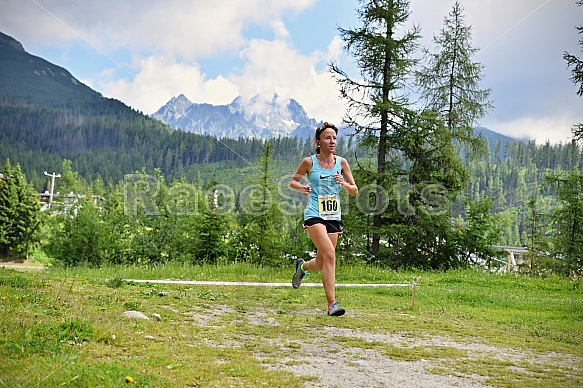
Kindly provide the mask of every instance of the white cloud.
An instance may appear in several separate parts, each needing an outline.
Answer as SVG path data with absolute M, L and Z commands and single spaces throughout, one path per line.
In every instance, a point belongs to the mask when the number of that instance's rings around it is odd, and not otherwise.
M 508 136 L 520 139 L 535 139 L 538 144 L 544 144 L 547 140 L 551 143 L 565 143 L 570 142 L 572 135 L 571 129 L 577 120 L 571 116 L 562 115 L 564 116 L 549 116 L 541 118 L 524 117 L 505 122 L 493 122 L 485 124 L 488 128 L 492 128 L 497 132 L 502 133 Z
M 467 25 L 472 26 L 473 45 L 483 49 L 490 46 L 494 46 L 504 43 L 517 43 L 519 38 L 527 38 L 532 31 L 543 31 L 547 34 L 555 33 L 554 29 L 549 27 L 556 25 L 564 11 L 567 4 L 575 11 L 575 0 L 560 0 L 561 4 L 552 0 L 542 0 L 538 1 L 528 0 L 514 0 L 510 3 L 506 0 L 489 0 L 485 1 L 459 1 L 464 10 L 463 14 Z M 420 0 L 411 2 L 410 6 L 411 12 L 410 21 L 421 25 L 424 37 L 428 40 L 443 27 L 443 20 L 451 11 L 455 0 L 437 2 L 433 0 Z M 528 28 L 536 25 L 536 29 Z
M 576 47 L 577 37 L 575 26 L 580 24 L 583 7 L 577 7 L 574 0 L 517 0 L 510 2 L 504 0 L 460 1 L 464 9 L 466 24 L 472 26 L 472 41 L 474 46 L 481 49 L 475 59 L 484 65 L 482 87 L 491 88 L 495 109 L 481 120 L 487 128 L 514 137 L 536 138 L 539 143 L 548 140 L 553 142 L 568 141 L 572 124 L 583 121 L 580 111 L 581 100 L 576 97 L 569 80 L 569 75 L 562 57 L 565 51 L 580 52 L 580 47 Z M 421 23 L 426 41 L 443 26 L 443 18 L 451 10 L 454 0 L 447 2 L 437 2 L 429 0 L 411 2 L 412 13 L 411 18 Z
M 243 1 L 221 0 L 184 0 L 152 1 L 130 0 L 126 1 L 108 0 L 79 2 L 58 0 L 48 0 L 40 2 L 13 0 L 3 0 L 0 6 L 0 23 L 28 45 L 54 45 L 56 40 L 83 41 L 108 54 L 122 48 L 131 50 L 134 54 L 165 55 L 175 55 L 184 60 L 192 61 L 227 50 L 235 50 L 244 44 L 243 29 L 251 23 L 269 26 L 272 21 L 280 19 L 283 13 L 300 12 L 313 4 L 315 0 L 249 0 Z
M 104 95 L 109 96 L 115 96 L 131 106 L 136 107 L 147 114 L 155 112 L 173 97 L 182 94 L 194 102 L 203 102 L 217 105 L 231 102 L 233 98 L 237 96 L 238 92 L 237 88 L 233 83 L 221 76 L 213 79 L 207 79 L 198 66 L 194 65 L 190 66 L 173 62 L 173 58 L 163 57 L 151 57 L 139 62 L 140 71 L 131 82 L 123 79 L 117 80 L 103 80 L 100 85 Z
M 284 23 L 281 20 L 271 21 L 270 25 L 275 33 L 277 39 L 285 39 L 289 38 L 290 34 L 288 30 L 286 28 Z
M 328 46 L 327 53 L 316 53 L 315 56 L 325 64 L 320 71 L 314 69 L 312 83 L 311 87 L 302 88 L 298 90 L 296 99 L 304 106 L 309 116 L 321 120 L 339 124 L 346 109 L 346 102 L 340 99 L 339 90 L 334 79 L 328 70 L 327 64 L 332 61 L 338 61 L 343 53 L 342 48 L 342 42 L 339 37 L 335 37 Z
M 110 68 L 85 81 L 102 92 L 106 96 L 116 98 L 147 113 L 152 113 L 174 96 L 183 93 L 192 101 L 219 104 L 228 103 L 239 94 L 239 87 L 249 93 L 278 93 L 291 98 L 298 82 L 304 79 L 314 83 L 313 63 L 316 59 L 299 55 L 284 42 L 290 35 L 281 19 L 282 15 L 302 11 L 314 4 L 315 0 L 248 0 L 244 1 L 216 0 L 125 1 L 107 0 L 96 2 L 81 2 L 46 0 L 41 3 L 8 0 L 0 8 L 0 22 L 19 21 L 9 24 L 17 33 L 17 37 L 34 45 L 51 45 L 58 41 L 67 42 L 79 41 L 92 47 L 107 56 L 111 55 L 111 67 L 120 66 L 126 71 L 117 71 L 117 77 L 130 75 L 134 79 L 110 78 L 116 74 Z M 243 71 L 245 75 L 224 74 L 208 80 L 197 63 L 220 52 L 235 56 L 242 51 L 248 62 Z M 271 27 L 278 39 L 271 43 L 256 41 L 248 42 L 243 36 L 243 30 L 252 25 Z M 130 64 L 118 64 L 114 56 L 121 50 L 128 50 L 126 56 L 137 58 Z
M 3 0 L 0 3 L 0 23 L 3 33 L 12 34 L 13 37 L 23 43 L 26 49 L 26 45 L 35 45 L 43 43 L 48 44 L 58 44 L 80 38 L 72 29 L 67 27 L 65 18 L 61 15 L 61 17 L 51 13 L 46 7 L 51 8 L 51 4 L 43 4 L 31 2 L 25 2 L 18 0 Z
M 334 39 L 331 43 L 327 53 L 316 51 L 309 55 L 303 55 L 283 40 L 268 41 L 262 40 L 254 40 L 240 53 L 246 64 L 241 74 L 232 75 L 228 78 L 238 86 L 240 93 L 245 97 L 251 97 L 257 95 L 269 98 L 275 93 L 284 98 L 294 98 L 304 107 L 310 117 L 339 122 L 343 111 L 343 103 L 338 98 L 336 85 L 325 64 L 331 60 L 336 60 L 340 52 L 338 40 Z
M 112 73 L 107 71 L 99 85 L 104 95 L 119 98 L 130 106 L 137 107 L 146 113 L 153 113 L 173 97 L 183 93 L 193 102 L 203 102 L 217 105 L 230 103 L 238 94 L 248 98 L 258 95 L 269 101 L 275 92 L 281 97 L 280 101 L 284 102 L 289 98 L 294 98 L 305 108 L 309 116 L 319 119 L 340 122 L 344 109 L 343 102 L 339 100 L 335 83 L 326 66 L 329 61 L 336 60 L 341 53 L 341 42 L 336 38 L 330 43 L 327 53 L 316 51 L 310 55 L 302 55 L 284 40 L 267 41 L 263 40 L 253 40 L 240 54 L 246 63 L 240 74 L 234 73 L 208 80 L 198 65 L 188 65 L 176 63 L 171 57 L 151 57 L 140 61 L 133 66 L 140 69 L 132 80 L 113 80 L 108 78 Z

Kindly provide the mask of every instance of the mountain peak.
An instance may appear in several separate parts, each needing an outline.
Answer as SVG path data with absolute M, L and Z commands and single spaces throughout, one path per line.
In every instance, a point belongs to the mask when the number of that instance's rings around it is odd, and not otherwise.
M 180 94 L 179 96 L 171 98 L 170 102 L 175 103 L 183 104 L 185 103 L 192 104 L 192 103 L 184 94 Z
M 67 107 L 73 105 L 79 105 L 84 103 L 90 106 L 103 97 L 101 94 L 93 90 L 74 77 L 68 70 L 47 61 L 42 58 L 27 53 L 19 42 L 7 35 L 0 32 L 0 99 L 15 105 L 39 105 L 55 107 Z
M 1 32 L 0 33 L 0 47 L 7 45 L 18 51 L 25 52 L 26 52 L 23 47 L 22 44 L 13 38 Z
M 175 129 L 202 134 L 231 138 L 248 137 L 267 138 L 285 136 L 300 136 L 308 130 L 309 134 L 317 125 L 316 120 L 310 119 L 304 109 L 297 101 L 274 94 L 270 97 L 255 95 L 251 97 L 237 96 L 230 104 L 224 105 L 198 104 L 190 102 L 183 94 L 173 98 L 155 113 L 151 116 L 165 122 Z

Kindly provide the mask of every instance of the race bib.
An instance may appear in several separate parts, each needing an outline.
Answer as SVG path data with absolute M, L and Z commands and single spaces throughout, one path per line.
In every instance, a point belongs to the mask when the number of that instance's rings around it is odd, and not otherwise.
M 330 195 L 319 195 L 318 199 L 319 217 L 325 220 L 340 220 L 340 206 L 339 201 L 337 195 L 332 194 Z

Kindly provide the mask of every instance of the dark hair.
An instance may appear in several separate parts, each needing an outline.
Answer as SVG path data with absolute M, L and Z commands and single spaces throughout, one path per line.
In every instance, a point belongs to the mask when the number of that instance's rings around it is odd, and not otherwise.
M 338 128 L 333 124 L 326 122 L 323 123 L 323 124 L 316 128 L 316 132 L 315 134 L 314 141 L 320 140 L 319 139 L 321 134 L 325 129 L 330 128 L 334 130 L 337 135 L 338 133 Z M 320 148 L 318 144 L 315 148 L 316 155 L 320 153 Z

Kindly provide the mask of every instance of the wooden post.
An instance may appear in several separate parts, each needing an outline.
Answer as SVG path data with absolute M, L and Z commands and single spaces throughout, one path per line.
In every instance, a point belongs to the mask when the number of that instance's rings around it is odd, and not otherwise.
M 513 254 L 511 251 L 507 250 L 506 251 L 508 252 L 507 261 L 507 273 L 510 273 L 511 271 L 512 266 Z
M 416 288 L 417 282 L 419 278 L 420 277 L 415 277 L 412 286 L 412 296 L 411 307 L 413 310 L 414 306 L 416 293 Z

